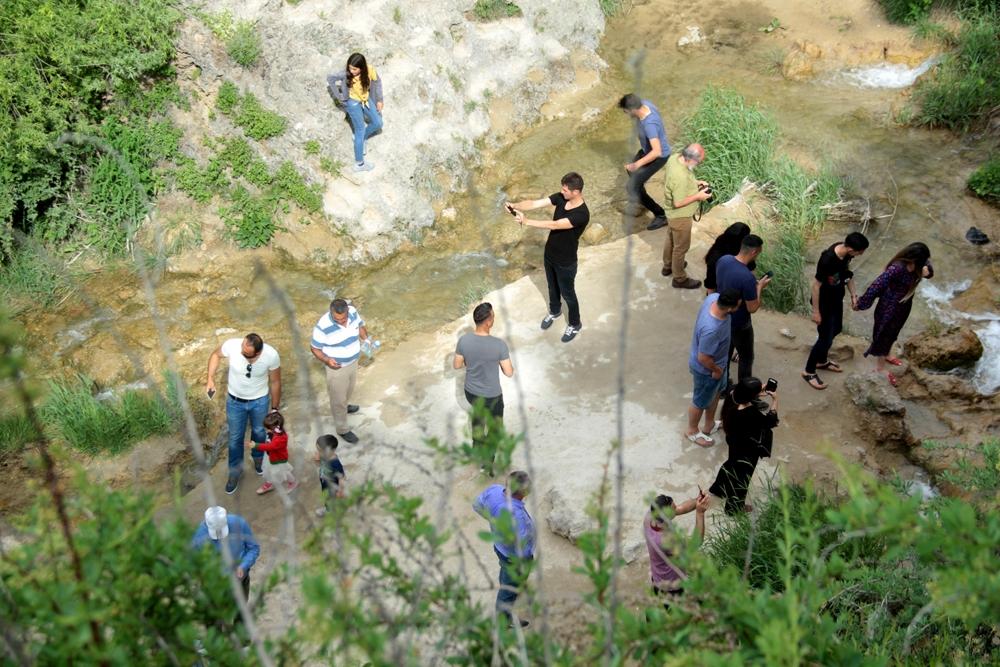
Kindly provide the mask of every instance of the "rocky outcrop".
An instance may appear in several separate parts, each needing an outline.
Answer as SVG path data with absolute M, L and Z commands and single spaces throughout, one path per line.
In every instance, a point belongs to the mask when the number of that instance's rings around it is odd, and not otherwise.
M 498 143 L 500 138 L 491 134 L 491 106 L 502 105 L 507 127 L 516 130 L 539 119 L 540 109 L 553 91 L 572 89 L 581 70 L 599 70 L 605 64 L 594 54 L 605 20 L 596 0 L 518 0 L 522 16 L 488 22 L 475 21 L 470 0 L 442 0 L 430 3 L 367 3 L 363 8 L 349 0 L 298 3 L 232 0 L 209 0 L 198 7 L 204 15 L 217 16 L 228 11 L 235 20 L 252 22 L 262 41 L 262 57 L 248 70 L 231 61 L 220 41 L 198 18 L 188 18 L 179 31 L 178 68 L 194 102 L 190 111 L 177 110 L 177 122 L 188 131 L 182 146 L 191 157 L 205 158 L 202 137 L 239 134 L 227 117 L 213 112 L 215 96 L 222 81 L 230 80 L 288 119 L 286 132 L 259 145 L 261 157 L 272 166 L 291 159 L 314 182 L 325 183 L 324 212 L 330 226 L 346 230 L 357 243 L 344 251 L 354 260 L 385 257 L 420 229 L 432 225 L 448 194 L 463 187 L 477 160 L 476 140 Z M 343 113 L 332 102 L 326 90 L 326 75 L 343 67 L 351 51 L 362 51 L 384 79 L 384 131 L 370 141 L 368 158 L 375 166 L 375 171 L 327 178 L 320 168 L 321 156 L 348 166 L 353 162 L 351 131 Z M 305 154 L 307 141 L 319 141 L 322 147 L 319 157 Z
M 906 408 L 900 396 L 884 377 L 870 373 L 852 373 L 846 378 L 845 388 L 857 409 L 858 421 L 858 430 L 867 440 L 879 445 L 889 444 L 894 445 L 912 446 L 915 442 L 906 423 Z
M 954 326 L 939 334 L 930 334 L 926 331 L 910 338 L 904 344 L 904 351 L 908 360 L 920 367 L 937 371 L 944 371 L 973 366 L 983 355 L 983 345 L 974 331 L 966 326 Z
M 578 502 L 571 502 L 558 487 L 552 487 L 546 495 L 546 501 L 550 504 L 550 509 L 546 517 L 546 521 L 550 531 L 575 543 L 581 534 L 596 527 L 595 523 L 592 518 L 587 515 L 585 509 L 587 499 L 578 499 Z

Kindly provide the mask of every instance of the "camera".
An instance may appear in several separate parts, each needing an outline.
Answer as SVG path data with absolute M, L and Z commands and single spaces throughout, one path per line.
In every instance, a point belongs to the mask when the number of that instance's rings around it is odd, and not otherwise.
M 764 391 L 770 393 L 776 391 L 778 384 L 777 380 L 773 378 L 769 378 L 766 383 L 764 387 Z
M 699 192 L 704 191 L 710 195 L 706 201 L 714 201 L 715 197 L 712 187 L 709 185 L 705 185 L 699 184 L 698 187 Z

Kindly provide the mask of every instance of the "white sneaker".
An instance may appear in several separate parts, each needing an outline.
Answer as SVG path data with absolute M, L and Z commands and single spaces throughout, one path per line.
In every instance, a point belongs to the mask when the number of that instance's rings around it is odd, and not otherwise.
M 575 327 L 569 324 L 566 328 L 561 338 L 561 342 L 567 343 L 574 339 L 581 330 L 582 327 Z
M 542 330 L 546 330 L 551 327 L 554 321 L 555 320 L 561 317 L 561 313 L 556 315 L 548 314 L 543 318 L 540 326 Z
M 371 171 L 374 167 L 372 163 L 366 161 L 361 164 L 355 164 L 353 168 L 354 171 L 357 172 Z

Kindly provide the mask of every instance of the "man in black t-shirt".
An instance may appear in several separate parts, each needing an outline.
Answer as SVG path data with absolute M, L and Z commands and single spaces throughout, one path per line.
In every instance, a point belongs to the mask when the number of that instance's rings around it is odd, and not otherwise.
M 577 254 L 579 239 L 589 221 L 589 211 L 582 194 L 584 183 L 582 178 L 577 172 L 570 172 L 561 179 L 561 191 L 543 199 L 523 201 L 505 204 L 520 224 L 550 230 L 544 252 L 544 263 L 549 295 L 549 311 L 541 323 L 541 329 L 548 329 L 561 314 L 561 302 L 565 300 L 568 310 L 568 324 L 561 339 L 564 343 L 573 340 L 582 328 L 578 302 L 575 290 L 575 278 L 577 271 Z M 555 206 L 552 221 L 526 219 L 522 212 L 544 206 Z
M 846 288 L 851 294 L 852 306 L 856 305 L 858 298 L 854 287 L 853 274 L 849 269 L 850 260 L 864 253 L 869 245 L 868 239 L 861 233 L 851 232 L 843 242 L 832 245 L 821 254 L 812 286 L 812 319 L 817 325 L 818 338 L 809 355 L 802 377 L 811 387 L 821 390 L 828 386 L 816 375 L 817 368 L 840 373 L 842 370 L 837 363 L 827 358 L 834 339 L 842 331 L 843 313 L 843 301 Z

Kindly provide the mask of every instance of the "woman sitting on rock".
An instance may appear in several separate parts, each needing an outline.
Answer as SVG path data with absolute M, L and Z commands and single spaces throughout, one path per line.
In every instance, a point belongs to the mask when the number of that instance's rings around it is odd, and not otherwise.
M 729 451 L 727 460 L 722 465 L 714 482 L 709 489 L 711 494 L 725 500 L 725 512 L 730 515 L 743 511 L 750 512 L 753 508 L 746 500 L 750 483 L 760 457 L 770 457 L 773 439 L 772 429 L 778 425 L 779 421 L 777 410 L 778 400 L 775 392 L 765 392 L 761 381 L 754 377 L 746 377 L 733 387 L 726 397 L 722 413 L 722 419 Z M 770 406 L 762 397 L 766 393 L 772 400 Z
M 897 386 L 898 381 L 893 373 L 885 369 L 886 363 L 896 366 L 903 364 L 900 360 L 890 355 L 891 348 L 908 318 L 912 308 L 913 296 L 922 278 L 932 278 L 934 274 L 930 259 L 930 249 L 921 241 L 908 245 L 894 256 L 875 280 L 858 300 L 856 310 L 867 310 L 879 299 L 875 310 L 872 342 L 864 356 L 875 356 L 877 373 L 885 375 L 892 386 Z
M 367 171 L 373 168 L 372 162 L 365 160 L 365 142 L 373 135 L 382 130 L 383 122 L 381 114 L 383 106 L 382 81 L 374 67 L 368 65 L 364 56 L 359 53 L 352 53 L 349 57 L 344 71 L 328 76 L 328 85 L 331 95 L 343 105 L 352 125 L 354 136 L 355 171 Z
M 751 233 L 751 228 L 744 222 L 735 222 L 728 227 L 717 237 L 705 256 L 706 270 L 704 286 L 708 295 L 717 291 L 716 274 L 716 264 L 721 257 L 728 255 L 735 255 L 739 253 L 743 239 Z M 755 262 L 751 261 L 748 267 L 752 272 L 755 268 Z

